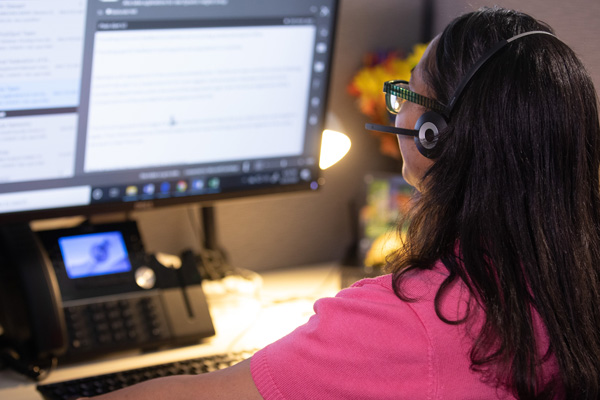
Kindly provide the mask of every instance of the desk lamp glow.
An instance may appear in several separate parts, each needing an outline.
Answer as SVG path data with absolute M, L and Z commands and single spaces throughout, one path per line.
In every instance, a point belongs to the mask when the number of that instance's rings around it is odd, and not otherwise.
M 332 130 L 327 129 L 323 131 L 322 137 L 319 167 L 324 170 L 335 164 L 345 156 L 351 147 L 351 141 L 345 134 Z

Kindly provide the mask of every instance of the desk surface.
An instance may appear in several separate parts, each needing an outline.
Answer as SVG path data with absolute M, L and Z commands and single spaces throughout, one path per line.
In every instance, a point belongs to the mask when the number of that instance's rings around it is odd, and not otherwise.
M 287 334 L 306 321 L 313 313 L 313 304 L 318 298 L 332 296 L 340 290 L 340 267 L 334 263 L 261 273 L 262 281 L 260 285 L 239 285 L 238 282 L 208 283 L 205 290 L 216 333 L 214 337 L 208 339 L 197 345 L 177 348 L 142 354 L 137 353 L 123 354 L 106 359 L 62 366 L 53 371 L 43 383 L 55 382 L 186 359 L 241 350 L 259 349 Z M 38 400 L 43 399 L 36 389 L 36 383 L 11 371 L 1 371 L 0 376 L 0 399 L 21 400 Z

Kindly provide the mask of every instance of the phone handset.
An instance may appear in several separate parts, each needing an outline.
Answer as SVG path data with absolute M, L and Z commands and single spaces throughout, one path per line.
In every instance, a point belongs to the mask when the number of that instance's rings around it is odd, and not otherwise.
M 4 293 L 0 299 L 5 309 L 1 320 L 3 333 L 0 337 L 0 346 L 2 350 L 3 361 L 11 367 L 35 379 L 42 379 L 56 362 L 57 357 L 63 355 L 67 348 L 67 333 L 63 308 L 58 284 L 54 269 L 43 247 L 36 236 L 27 224 L 0 225 L 0 292 Z M 16 306 L 23 309 L 15 310 Z

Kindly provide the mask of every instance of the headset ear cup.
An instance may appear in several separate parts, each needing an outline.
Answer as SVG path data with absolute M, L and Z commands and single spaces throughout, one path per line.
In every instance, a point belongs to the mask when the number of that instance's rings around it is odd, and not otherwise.
M 415 128 L 418 132 L 418 135 L 414 138 L 416 146 L 420 153 L 427 158 L 431 158 L 434 150 L 438 142 L 440 132 L 447 128 L 447 123 L 444 117 L 440 114 L 434 111 L 428 111 L 419 118 L 416 123 Z

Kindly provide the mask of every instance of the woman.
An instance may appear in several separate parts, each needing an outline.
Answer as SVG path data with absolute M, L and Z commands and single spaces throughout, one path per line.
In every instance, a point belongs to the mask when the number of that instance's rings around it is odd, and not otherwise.
M 474 399 L 503 398 L 540 399 L 600 399 L 600 282 L 598 271 L 600 256 L 600 200 L 599 196 L 600 132 L 595 90 L 574 52 L 554 36 L 537 32 L 506 43 L 466 81 L 472 67 L 491 47 L 524 32 L 551 30 L 527 15 L 500 9 L 484 9 L 457 18 L 433 41 L 413 73 L 408 89 L 387 89 L 400 97 L 391 96 L 398 130 L 412 130 L 425 112 L 437 109 L 441 114 L 424 134 L 428 151 L 419 150 L 413 138 L 398 136 L 403 159 L 403 176 L 421 192 L 411 217 L 406 244 L 389 263 L 393 274 L 360 282 L 331 298 L 317 301 L 313 318 L 305 325 L 232 368 L 196 377 L 173 377 L 156 380 L 107 395 L 106 399 L 120 398 L 219 399 Z M 467 83 L 458 97 L 453 95 L 462 82 Z
M 568 47 L 552 36 L 539 34 L 521 38 L 500 49 L 475 75 L 455 105 L 446 130 L 441 132 L 432 161 L 410 154 L 416 147 L 402 137 L 399 143 L 405 160 L 403 175 L 420 189 L 422 195 L 411 221 L 407 248 L 396 258 L 394 287 L 402 299 L 410 298 L 402 289 L 402 283 L 414 270 L 429 269 L 439 259 L 450 273 L 436 294 L 436 308 L 440 318 L 451 324 L 460 324 L 462 318 L 443 314 L 439 302 L 457 280 L 466 286 L 485 315 L 470 350 L 471 368 L 493 382 L 502 382 L 518 398 L 553 398 L 553 394 L 561 393 L 566 398 L 600 398 L 599 278 L 600 236 L 598 173 L 600 156 L 600 134 L 595 90 L 581 63 Z M 502 40 L 524 32 L 549 31 L 548 27 L 524 15 L 508 11 L 488 9 L 456 19 L 433 45 L 435 54 L 427 58 L 415 91 L 428 95 L 447 105 L 459 82 L 484 52 Z M 548 380 L 539 370 L 554 358 L 558 373 Z M 411 110 L 398 114 L 397 125 L 410 124 Z

